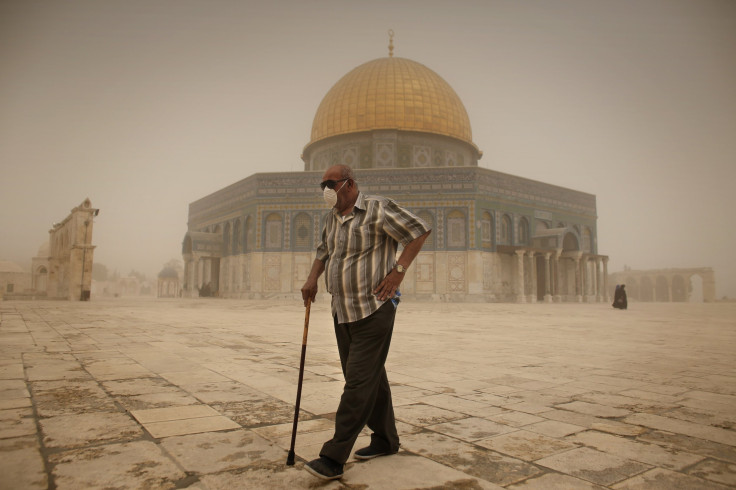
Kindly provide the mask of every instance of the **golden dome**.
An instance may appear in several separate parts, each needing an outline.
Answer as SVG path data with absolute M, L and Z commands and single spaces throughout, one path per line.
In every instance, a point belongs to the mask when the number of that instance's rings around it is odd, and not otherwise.
M 405 58 L 387 57 L 373 60 L 357 67 L 340 79 L 325 96 L 316 113 L 312 127 L 310 144 L 322 139 L 337 135 L 383 129 L 391 129 L 432 133 L 457 138 L 473 145 L 469 118 L 462 102 L 449 84 L 433 71 L 421 64 Z

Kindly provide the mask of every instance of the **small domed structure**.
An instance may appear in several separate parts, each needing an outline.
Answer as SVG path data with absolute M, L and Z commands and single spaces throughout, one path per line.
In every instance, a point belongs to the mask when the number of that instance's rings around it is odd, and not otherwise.
M 158 275 L 158 292 L 157 296 L 160 298 L 174 298 L 179 296 L 180 288 L 178 271 L 171 267 L 164 267 Z

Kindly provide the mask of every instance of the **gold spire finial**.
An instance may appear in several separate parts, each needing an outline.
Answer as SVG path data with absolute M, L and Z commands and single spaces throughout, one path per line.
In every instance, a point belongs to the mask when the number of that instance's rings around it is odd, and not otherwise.
M 389 37 L 389 57 L 393 57 L 393 48 L 394 50 L 393 41 L 394 33 L 393 29 L 389 29 L 388 31 Z

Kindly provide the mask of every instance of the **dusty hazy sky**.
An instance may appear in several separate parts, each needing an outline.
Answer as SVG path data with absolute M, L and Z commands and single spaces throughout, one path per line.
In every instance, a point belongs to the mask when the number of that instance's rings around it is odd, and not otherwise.
M 387 55 L 388 28 L 395 30 L 395 55 L 422 63 L 439 74 L 455 89 L 469 112 L 475 142 L 484 153 L 481 166 L 597 195 L 599 252 L 610 256 L 609 269 L 713 266 L 719 295 L 736 296 L 736 232 L 736 2 L 732 0 L 671 0 L 289 1 L 257 2 L 242 0 L 0 0 L 0 259 L 13 260 L 27 268 L 50 227 L 88 196 L 101 211 L 95 223 L 95 260 L 126 275 L 132 268 L 155 276 L 167 260 L 179 258 L 189 203 L 256 172 L 303 170 L 300 152 L 309 139 L 312 120 L 321 99 L 338 79 L 359 64 Z

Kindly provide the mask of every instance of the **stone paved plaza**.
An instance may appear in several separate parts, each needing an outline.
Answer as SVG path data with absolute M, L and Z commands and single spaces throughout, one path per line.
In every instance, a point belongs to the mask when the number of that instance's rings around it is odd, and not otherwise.
M 397 455 L 361 462 L 350 459 L 342 481 L 323 483 L 302 469 L 304 462 L 317 456 L 321 443 L 328 439 L 343 382 L 327 304 L 324 299 L 312 306 L 295 467 L 285 466 L 291 432 L 305 309 L 297 301 L 177 300 L 116 300 L 88 302 L 0 302 L 0 489 L 184 488 L 199 489 L 281 488 L 432 489 L 715 489 L 736 487 L 736 304 L 634 304 L 625 312 L 600 304 L 495 304 L 401 303 L 388 365 L 402 447 Z M 356 450 L 369 440 L 367 431 L 357 442 Z

